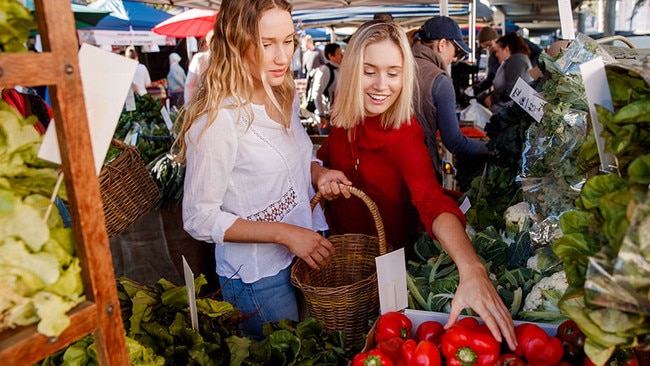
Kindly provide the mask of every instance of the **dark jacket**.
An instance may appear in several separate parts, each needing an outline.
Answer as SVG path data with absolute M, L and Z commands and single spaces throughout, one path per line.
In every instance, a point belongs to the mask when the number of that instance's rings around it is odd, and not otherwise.
M 433 103 L 431 96 L 431 92 L 435 79 L 441 74 L 447 74 L 444 68 L 444 63 L 440 55 L 434 52 L 430 47 L 420 44 L 415 44 L 412 48 L 413 53 L 417 66 L 417 78 L 419 86 L 419 91 L 414 102 L 414 109 L 417 120 L 422 127 L 425 133 L 425 140 L 437 174 L 441 174 L 440 158 L 438 152 L 438 141 L 436 137 L 438 130 L 436 108 Z

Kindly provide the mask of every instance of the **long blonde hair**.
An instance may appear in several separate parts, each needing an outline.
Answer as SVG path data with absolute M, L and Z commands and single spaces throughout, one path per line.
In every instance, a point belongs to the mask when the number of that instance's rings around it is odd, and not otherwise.
M 339 69 L 336 91 L 336 100 L 333 106 L 331 114 L 332 125 L 346 129 L 350 129 L 362 123 L 365 117 L 363 81 L 364 71 L 364 58 L 365 50 L 368 45 L 386 40 L 394 42 L 399 48 L 404 60 L 402 73 L 403 81 L 403 87 L 397 99 L 380 118 L 381 125 L 385 127 L 399 128 L 402 123 L 408 123 L 413 110 L 412 101 L 415 88 L 415 63 L 407 36 L 400 26 L 394 23 L 375 20 L 365 23 L 359 28 L 355 32 L 346 48 L 345 55 Z
M 283 126 L 289 127 L 291 120 L 292 106 L 295 90 L 291 73 L 286 73 L 282 86 L 270 87 L 263 69 L 263 50 L 259 26 L 259 21 L 265 11 L 276 8 L 290 12 L 293 6 L 285 0 L 222 0 L 214 27 L 214 32 L 209 46 L 210 50 L 209 62 L 201 77 L 200 88 L 176 122 L 177 137 L 172 148 L 176 161 L 185 162 L 186 143 L 185 138 L 191 127 L 203 116 L 207 114 L 208 121 L 205 130 L 216 120 L 220 108 L 238 109 L 238 119 L 242 120 L 243 112 L 249 125 L 253 122 L 253 111 L 250 102 L 253 96 L 255 80 L 250 65 L 245 59 L 245 52 L 250 46 L 255 47 L 259 70 L 264 88 L 271 102 L 280 112 Z

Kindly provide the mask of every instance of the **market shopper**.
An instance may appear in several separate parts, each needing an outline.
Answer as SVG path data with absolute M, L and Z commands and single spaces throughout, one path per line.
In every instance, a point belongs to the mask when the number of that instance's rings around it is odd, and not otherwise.
M 454 324 L 463 308 L 472 308 L 485 322 L 497 340 L 505 339 L 512 350 L 516 345 L 512 318 L 491 282 L 464 229 L 465 218 L 453 200 L 445 195 L 436 177 L 424 140 L 424 132 L 412 115 L 412 103 L 415 86 L 416 66 L 406 34 L 397 24 L 378 21 L 370 21 L 362 25 L 352 37 L 340 67 L 336 102 L 333 107 L 330 134 L 316 154 L 326 166 L 343 171 L 355 187 L 363 191 L 376 203 L 384 225 L 387 241 L 395 248 L 403 247 L 410 253 L 422 224 L 430 235 L 438 240 L 457 265 L 460 273 L 460 284 L 454 297 L 447 326 Z M 350 197 L 345 181 L 333 179 L 318 188 L 329 201 L 325 204 L 332 234 L 357 233 L 378 235 L 368 207 L 359 199 L 333 199 L 339 196 Z
M 471 51 L 464 41 L 458 24 L 449 17 L 439 16 L 427 20 L 420 29 L 418 34 L 420 41 L 412 46 L 412 50 L 417 66 L 418 93 L 414 95 L 414 102 L 415 114 L 425 133 L 426 144 L 433 162 L 439 182 L 442 182 L 442 162 L 439 156 L 439 142 L 438 133 L 444 145 L 452 154 L 460 154 L 474 156 L 486 156 L 488 152 L 485 141 L 475 140 L 463 135 L 461 131 L 456 111 L 456 95 L 452 81 L 446 71 L 449 65 L 460 56 Z
M 336 77 L 338 68 L 343 56 L 343 51 L 341 47 L 338 43 L 328 43 L 324 50 L 327 60 L 326 64 L 318 67 L 315 71 L 311 81 L 311 85 L 308 89 L 309 95 L 307 95 L 307 100 L 313 101 L 315 108 L 314 113 L 319 124 L 318 129 L 320 135 L 327 135 L 329 131 L 330 127 L 329 123 L 331 106 L 334 100 L 334 93 L 336 86 Z
M 493 83 L 494 89 L 485 99 L 485 104 L 495 115 L 505 106 L 512 103 L 510 93 L 519 78 L 523 79 L 526 83 L 530 83 L 534 80 L 529 73 L 532 68 L 529 58 L 530 53 L 530 49 L 523 39 L 516 32 L 511 32 L 497 40 L 492 48 L 492 51 L 500 62 Z
M 198 94 L 188 105 L 175 145 L 178 160 L 186 164 L 183 204 L 183 228 L 197 240 L 215 243 L 216 268 L 223 297 L 251 317 L 242 324 L 244 334 L 260 339 L 263 335 L 261 326 L 266 322 L 284 319 L 298 320 L 298 309 L 293 288 L 290 281 L 290 267 L 295 257 L 300 257 L 315 269 L 326 267 L 334 253 L 333 245 L 317 232 L 327 229 L 323 212 L 317 208 L 312 212 L 309 201 L 314 194 L 313 187 L 331 180 L 347 180 L 342 173 L 325 169 L 312 160 L 313 146 L 298 117 L 299 103 L 289 68 L 294 46 L 291 6 L 286 0 L 223 0 L 217 17 L 210 49 L 212 60 L 206 68 Z
M 173 51 L 168 57 L 170 65 L 168 74 L 167 75 L 168 87 L 170 95 L 170 104 L 180 109 L 184 104 L 184 91 L 186 79 L 186 74 L 181 65 L 180 67 L 181 56 Z
M 472 95 L 478 97 L 481 102 L 485 98 L 480 96 L 481 94 L 490 92 L 493 85 L 494 78 L 500 63 L 493 51 L 497 40 L 499 39 L 499 35 L 494 28 L 487 26 L 481 28 L 477 35 L 477 40 L 480 47 L 488 51 L 487 71 L 485 79 L 470 88 L 473 88 Z M 533 68 L 537 67 L 539 56 L 543 51 L 541 47 L 528 39 L 522 37 L 522 38 L 530 50 L 529 60 Z
M 139 62 L 139 56 L 137 50 L 132 46 L 128 46 L 125 51 L 125 57 L 129 58 L 138 62 L 132 83 L 131 90 L 141 96 L 142 96 L 148 93 L 147 89 L 151 84 L 151 80 L 149 72 L 146 66 Z
M 189 65 L 184 89 L 184 100 L 187 104 L 195 94 L 197 89 L 200 87 L 200 81 L 201 75 L 207 66 L 210 57 L 209 46 L 213 33 L 212 29 L 206 36 L 203 41 L 200 51 L 195 54 L 192 58 Z

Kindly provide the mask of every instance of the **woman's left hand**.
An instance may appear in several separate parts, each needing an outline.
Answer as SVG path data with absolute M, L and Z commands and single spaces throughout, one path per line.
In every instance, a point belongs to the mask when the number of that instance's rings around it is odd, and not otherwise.
M 342 195 L 346 198 L 348 198 L 352 195 L 346 187 L 352 185 L 352 183 L 345 175 L 342 171 L 323 168 L 321 169 L 316 180 L 317 189 L 325 199 L 332 200 L 337 198 Z

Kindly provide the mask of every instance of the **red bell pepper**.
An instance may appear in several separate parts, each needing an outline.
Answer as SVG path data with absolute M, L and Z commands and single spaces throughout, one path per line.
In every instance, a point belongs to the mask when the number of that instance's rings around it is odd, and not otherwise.
M 417 342 L 413 339 L 407 339 L 404 343 L 401 350 L 401 357 L 396 366 L 410 366 L 412 362 L 413 355 L 416 347 L 417 347 Z
M 424 340 L 430 341 L 439 346 L 441 342 L 442 335 L 444 334 L 444 326 L 440 322 L 434 321 L 425 321 L 419 325 L 416 331 L 414 338 L 417 342 Z
M 501 355 L 498 360 L 495 366 L 526 366 L 526 362 L 519 357 L 511 353 L 506 353 L 502 355 Z
M 411 336 L 412 324 L 411 320 L 404 314 L 397 312 L 388 312 L 383 314 L 377 319 L 376 326 L 376 332 L 374 338 L 376 343 L 395 337 L 399 337 L 406 339 Z
M 479 324 L 476 319 L 467 317 L 458 321 L 448 329 L 447 329 L 442 338 L 441 348 L 444 356 L 446 357 L 448 366 L 492 366 L 497 362 L 500 352 L 500 345 L 493 336 L 485 324 Z
M 402 347 L 406 339 L 399 337 L 394 337 L 389 339 L 381 341 L 376 344 L 375 348 L 391 359 L 391 361 L 395 364 L 400 360 Z
M 356 354 L 352 360 L 351 366 L 394 366 L 393 362 L 385 355 L 381 351 L 374 349 L 367 352 Z
M 441 357 L 440 352 L 435 344 L 432 342 L 424 340 L 417 343 L 414 339 L 409 339 L 404 342 L 402 349 L 402 357 L 397 364 L 399 366 L 441 366 Z
M 529 364 L 534 366 L 536 365 L 551 366 L 558 365 L 562 359 L 564 352 L 564 348 L 561 341 L 555 337 L 549 337 L 545 331 L 535 324 L 529 323 L 524 323 L 514 327 L 518 345 L 514 353 L 521 357 L 525 357 Z

